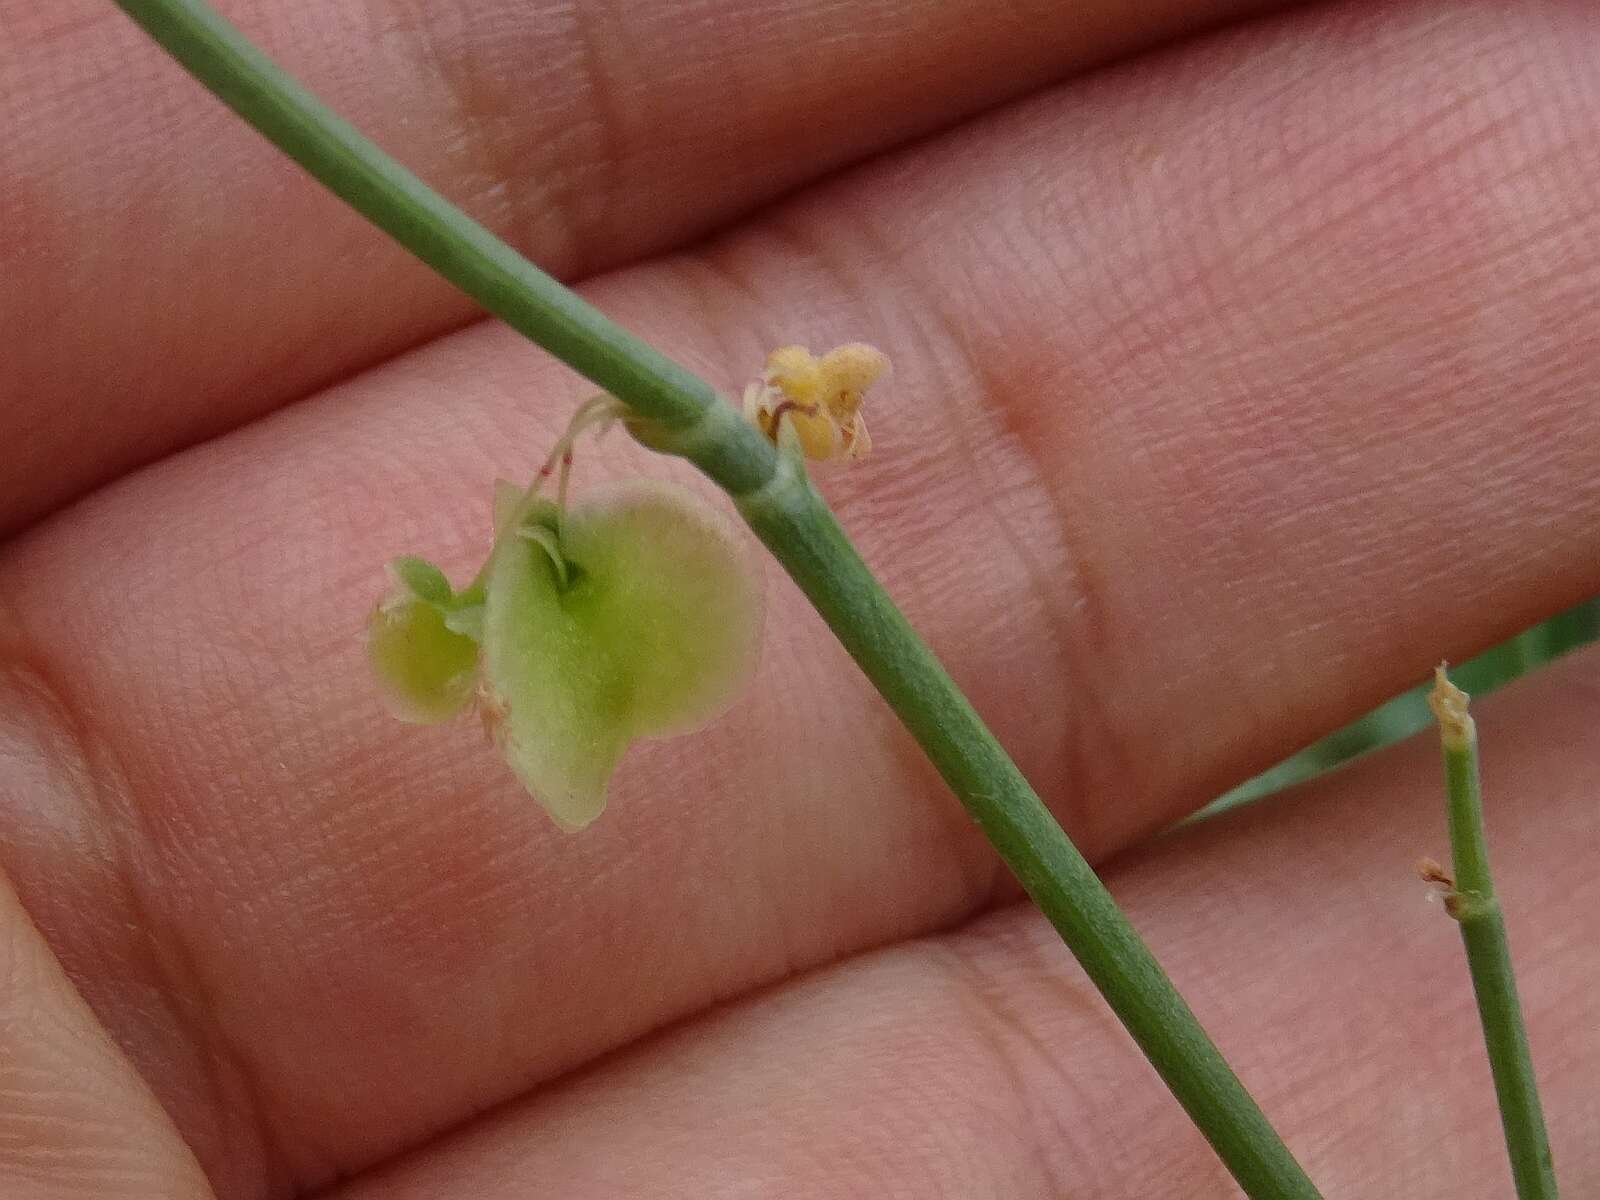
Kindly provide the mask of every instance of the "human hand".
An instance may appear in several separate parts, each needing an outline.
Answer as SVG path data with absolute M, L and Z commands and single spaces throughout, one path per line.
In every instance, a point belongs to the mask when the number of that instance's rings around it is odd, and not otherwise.
M 103 0 L 0 1 L 9 157 L 0 227 L 4 473 L 0 493 L 0 850 L 9 879 L 0 1029 L 0 1195 L 290 1197 L 353 1175 L 340 1197 L 1233 1194 L 1218 1165 L 842 652 L 774 571 L 765 664 L 744 704 L 705 735 L 639 748 L 623 766 L 607 816 L 580 839 L 556 834 L 470 729 L 412 731 L 384 720 L 361 666 L 360 630 L 385 557 L 414 548 L 466 567 L 485 547 L 489 479 L 526 474 L 586 388 L 508 332 L 471 310 L 227 117 Z M 638 12 L 505 6 L 293 5 L 275 1 L 245 27 L 360 126 L 622 320 L 733 391 L 775 344 L 868 338 L 894 353 L 898 377 L 874 402 L 874 458 L 823 482 L 864 551 L 1113 887 L 1328 1196 L 1447 1196 L 1506 1174 L 1456 937 L 1408 868 L 1442 843 L 1434 749 L 1418 742 L 1291 796 L 1113 857 L 1231 784 L 1423 674 L 1600 588 L 1594 304 L 1593 18 L 1577 4 L 1329 6 L 1204 36 L 1053 87 L 1080 66 L 1184 31 L 1178 3 L 1057 14 L 963 4 L 773 12 L 724 0 Z M 1597 1183 L 1593 985 L 1594 654 L 1483 706 L 1492 824 L 1561 1176 L 1576 1195 Z M 679 469 L 609 444 L 582 476 Z

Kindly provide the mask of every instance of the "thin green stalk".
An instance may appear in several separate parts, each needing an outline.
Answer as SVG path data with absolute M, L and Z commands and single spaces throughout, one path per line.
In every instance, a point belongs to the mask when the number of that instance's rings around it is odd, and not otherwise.
M 1429 700 L 1440 726 L 1454 877 L 1446 908 L 1460 928 L 1477 1003 L 1517 1194 L 1520 1200 L 1557 1200 L 1557 1187 L 1513 971 L 1503 913 L 1492 883 L 1482 813 L 1476 726 L 1468 711 L 1468 695 L 1451 683 L 1440 666 Z
M 650 444 L 689 459 L 730 493 L 754 531 L 789 572 L 900 718 L 1052 923 L 1167 1084 L 1249 1196 L 1258 1200 L 1318 1200 L 1318 1193 L 1197 1022 L 1123 913 L 978 716 L 876 581 L 796 461 L 779 453 L 705 383 L 611 322 L 440 197 L 333 114 L 199 0 L 116 0 L 123 9 L 202 82 L 324 184 L 489 310 L 628 405 L 648 423 Z

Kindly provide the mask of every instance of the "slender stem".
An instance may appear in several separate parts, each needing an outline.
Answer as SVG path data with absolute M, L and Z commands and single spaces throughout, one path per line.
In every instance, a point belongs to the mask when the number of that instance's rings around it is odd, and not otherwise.
M 1115 901 L 965 698 L 878 583 L 811 484 L 797 456 L 785 454 L 772 484 L 737 500 L 743 516 L 792 576 L 908 729 L 1067 944 L 1100 992 L 1249 1196 L 1315 1198 L 1317 1192 L 1218 1051 Z
M 753 529 L 789 572 L 904 723 L 1062 937 L 1128 1030 L 1249 1196 L 1258 1200 L 1318 1200 L 1318 1193 L 1203 1030 L 1120 909 L 987 728 L 872 575 L 794 458 L 778 451 L 705 383 L 612 323 L 456 209 L 330 112 L 199 0 L 116 0 L 122 8 L 201 81 L 324 184 L 489 310 L 627 404 L 642 419 L 633 432 L 648 443 L 691 460 L 730 493 Z
M 1477 1003 L 1517 1194 L 1520 1200 L 1557 1200 L 1557 1187 L 1513 971 L 1503 913 L 1492 883 L 1482 812 L 1476 726 L 1467 709 L 1468 696 L 1449 681 L 1441 665 L 1428 700 L 1440 724 L 1454 880 L 1446 908 L 1459 924 Z

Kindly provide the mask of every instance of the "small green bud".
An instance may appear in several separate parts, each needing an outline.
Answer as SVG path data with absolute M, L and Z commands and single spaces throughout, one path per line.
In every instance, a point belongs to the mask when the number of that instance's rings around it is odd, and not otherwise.
M 397 718 L 414 723 L 437 723 L 460 714 L 472 698 L 477 679 L 478 644 L 472 639 L 447 627 L 445 614 L 436 604 L 413 596 L 398 595 L 378 606 L 369 620 L 367 646 L 368 660 L 389 709 Z

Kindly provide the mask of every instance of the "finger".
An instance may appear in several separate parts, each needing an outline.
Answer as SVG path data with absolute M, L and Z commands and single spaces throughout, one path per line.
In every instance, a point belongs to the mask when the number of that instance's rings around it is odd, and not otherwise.
M 956 933 L 873 954 L 697 1022 L 336 1193 L 340 1200 L 416 1200 L 450 1193 L 509 1200 L 531 1189 L 578 1198 L 912 1194 L 922 1197 L 1237 1196 L 1237 1189 L 1034 910 L 1014 907 Z M 1323 1193 L 1352 1200 L 1510 1193 L 1512 1185 L 1459 937 L 1409 865 L 1445 845 L 1436 743 L 1426 736 L 1303 791 L 1180 833 L 1111 870 L 1111 883 Z M 1558 1176 L 1572 1195 L 1600 1187 L 1592 1080 L 1600 1066 L 1600 1023 L 1594 1019 L 1600 945 L 1576 932 L 1600 899 L 1593 863 L 1600 846 L 1593 817 L 1599 653 L 1482 707 L 1495 868 L 1508 916 Z
M 993 6 L 966 0 L 908 11 L 900 0 L 776 8 L 749 0 L 700 0 L 690 5 L 333 3 L 277 0 L 236 12 L 251 35 L 376 140 L 558 275 L 579 276 L 690 238 L 812 177 L 1095 62 L 1267 4 L 1265 0 L 1020 5 L 998 19 Z M 0 431 L 13 465 L 0 480 L 0 531 L 12 529 L 98 482 L 237 423 L 470 317 L 473 307 L 320 190 L 204 94 L 104 0 L 0 0 L 0 124 L 7 150 L 0 207 L 0 335 L 12 339 L 0 361 Z
M 19 1200 L 133 1200 L 157 1195 L 175 1200 L 198 1200 L 212 1195 L 199 1168 L 154 1097 L 79 997 L 5 879 L 0 875 L 0 1194 Z
M 1573 297 L 1594 270 L 1590 176 L 1563 64 L 1595 35 L 1489 9 L 1476 22 L 1441 24 L 1426 7 L 1284 23 L 1070 89 L 838 185 L 703 253 L 611 278 L 591 293 L 638 328 L 733 386 L 770 344 L 872 336 L 902 363 L 876 422 L 876 464 L 829 483 L 875 564 L 1076 835 L 1097 856 L 1126 844 L 1452 657 L 1598 589 L 1595 406 L 1572 383 L 1597 315 Z M 580 392 L 504 332 L 485 326 L 112 489 L 19 545 L 0 570 L 29 646 L 77 721 L 84 776 L 100 780 L 151 934 L 122 956 L 181 958 L 185 1018 L 131 1011 L 112 1021 L 120 1036 L 180 1062 L 197 1040 L 235 1046 L 233 1085 L 257 1100 L 266 1137 L 214 1169 L 313 1181 L 360 1164 L 705 1004 L 848 952 L 959 920 L 994 896 L 994 859 L 810 613 L 776 581 L 766 663 L 748 703 L 710 734 L 633 753 L 602 826 L 575 842 L 554 836 L 469 730 L 422 735 L 380 719 L 354 644 L 382 559 L 423 548 L 468 571 L 484 549 L 489 477 L 527 472 Z M 1116 206 L 1130 138 L 1165 150 L 1134 212 Z M 1223 186 L 1249 197 L 1252 235 L 1184 199 Z M 1274 102 L 1307 140 L 1289 171 L 1258 114 Z M 1548 238 L 1568 247 L 1556 268 L 1497 292 L 1508 254 L 1543 262 Z M 185 1131 L 238 1124 L 233 1110 L 186 1094 L 175 1099 Z M 64 906 L 37 865 L 13 868 L 30 904 Z M 113 1008 L 130 974 L 86 970 L 89 997 Z M 583 470 L 665 470 L 611 446 Z M 91 911 L 124 912 L 128 899 L 113 892 L 59 911 Z M 1220 256 L 1197 286 L 1192 250 L 1215 242 Z M 1191 146 L 1201 117 L 1232 154 Z M 1362 114 L 1380 96 L 1384 114 L 1384 149 Z M 1424 62 L 1457 71 L 1412 89 Z M 1491 180 L 1519 203 L 1478 203 Z M 1447 226 L 1415 215 L 1444 205 L 1458 214 Z M 1475 489 L 1441 491 L 1468 463 Z

